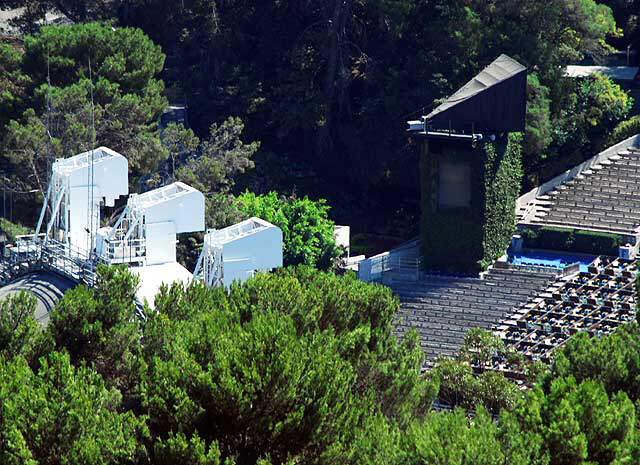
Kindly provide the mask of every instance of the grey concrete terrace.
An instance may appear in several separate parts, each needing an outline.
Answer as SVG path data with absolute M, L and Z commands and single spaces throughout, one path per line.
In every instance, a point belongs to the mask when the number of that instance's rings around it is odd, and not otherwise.
M 521 197 L 518 203 L 518 212 L 521 224 L 542 225 L 607 232 L 627 237 L 636 237 L 640 231 L 640 145 L 640 138 L 636 136 L 613 147 L 553 180 Z
M 472 328 L 491 329 L 521 305 L 534 297 L 555 280 L 556 271 L 543 271 L 512 267 L 508 269 L 492 269 L 481 278 L 432 275 L 421 273 L 418 280 L 412 279 L 409 275 L 386 273 L 384 281 L 399 297 L 401 306 L 396 318 L 396 334 L 401 337 L 414 328 L 418 333 L 421 347 L 425 353 L 427 366 L 431 365 L 439 355 L 453 356 L 462 344 L 467 331 Z

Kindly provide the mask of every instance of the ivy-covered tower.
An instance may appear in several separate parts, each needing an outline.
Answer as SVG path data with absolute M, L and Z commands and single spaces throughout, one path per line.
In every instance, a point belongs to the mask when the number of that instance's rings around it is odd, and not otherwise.
M 423 263 L 426 270 L 466 271 L 473 272 L 485 269 L 507 249 L 515 227 L 515 207 L 522 179 L 521 149 L 522 133 L 525 127 L 526 103 L 526 68 L 506 55 L 502 55 L 428 115 L 417 121 L 409 122 L 409 131 L 412 137 L 420 138 L 422 145 L 420 162 L 421 178 L 421 238 Z

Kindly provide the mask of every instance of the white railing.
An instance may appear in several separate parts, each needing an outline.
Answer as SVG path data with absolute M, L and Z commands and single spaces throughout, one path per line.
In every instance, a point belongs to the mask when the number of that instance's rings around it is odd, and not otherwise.
M 74 281 L 91 286 L 95 285 L 95 262 L 87 258 L 86 251 L 78 249 L 66 244 L 50 239 L 44 242 L 44 235 L 37 235 L 34 241 L 34 235 L 16 237 L 16 245 L 11 247 L 8 254 L 5 258 L 7 264 L 16 276 L 25 271 L 42 270 L 52 271 L 62 275 Z
M 142 238 L 140 239 L 112 240 L 105 240 L 100 251 L 100 260 L 108 264 L 117 264 L 139 262 L 144 262 L 146 249 L 146 240 Z
M 421 260 L 419 257 L 390 253 L 385 253 L 359 262 L 358 278 L 364 281 L 381 281 L 385 275 L 389 273 L 400 274 L 405 278 L 419 279 L 421 267 Z

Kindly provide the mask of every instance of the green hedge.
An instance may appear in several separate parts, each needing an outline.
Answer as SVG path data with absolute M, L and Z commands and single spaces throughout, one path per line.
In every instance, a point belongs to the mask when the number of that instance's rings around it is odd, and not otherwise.
M 525 248 L 530 248 L 545 249 L 599 255 L 603 255 L 618 256 L 618 248 L 622 245 L 622 241 L 619 235 L 601 232 L 597 232 L 584 230 L 577 230 L 549 227 L 543 227 L 538 229 L 532 228 L 526 228 L 521 231 Z
M 33 232 L 28 228 L 19 224 L 13 223 L 8 220 L 4 218 L 0 218 L 0 230 L 4 231 L 7 236 L 8 242 L 15 242 L 16 236 L 29 234 Z

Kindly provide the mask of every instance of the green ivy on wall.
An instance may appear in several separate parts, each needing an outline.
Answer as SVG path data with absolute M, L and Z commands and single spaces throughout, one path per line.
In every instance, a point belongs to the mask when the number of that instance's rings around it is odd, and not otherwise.
M 421 238 L 423 262 L 426 269 L 474 272 L 484 270 L 506 251 L 515 228 L 515 203 L 519 194 L 522 177 L 521 150 L 521 134 L 512 134 L 493 142 L 483 142 L 476 144 L 435 141 L 432 145 L 441 144 L 440 150 L 434 150 L 426 140 L 421 158 Z M 438 179 L 439 165 L 444 160 L 456 162 L 464 160 L 471 164 L 471 204 L 469 208 L 455 209 L 438 209 Z
M 484 270 L 498 258 L 503 255 L 508 247 L 516 225 L 515 207 L 520 190 L 523 175 L 521 151 L 522 143 L 522 134 L 514 133 L 505 138 L 494 143 L 484 143 L 485 156 L 484 179 L 485 200 L 484 207 L 483 238 L 482 242 L 483 256 L 479 263 L 481 269 Z

